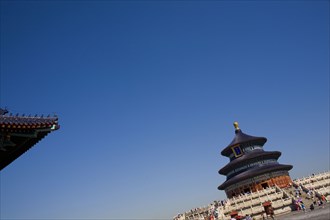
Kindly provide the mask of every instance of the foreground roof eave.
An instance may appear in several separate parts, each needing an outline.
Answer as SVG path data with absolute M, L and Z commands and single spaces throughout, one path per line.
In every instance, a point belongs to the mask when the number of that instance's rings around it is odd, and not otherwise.
M 42 128 L 51 128 L 51 130 L 55 130 L 59 129 L 58 121 L 58 117 L 38 117 L 24 116 L 0 115 L 0 129 L 27 129 L 31 128 L 35 129 Z
M 59 129 L 58 118 L 56 115 L 44 117 L 43 115 L 39 116 L 38 115 L 32 116 L 18 115 L 8 114 L 8 110 L 0 108 L 0 170 L 1 170 L 10 164 L 19 157 L 31 148 L 51 132 Z

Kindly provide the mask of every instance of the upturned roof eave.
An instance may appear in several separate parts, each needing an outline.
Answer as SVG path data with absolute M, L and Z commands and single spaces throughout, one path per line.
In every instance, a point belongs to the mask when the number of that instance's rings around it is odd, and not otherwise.
M 275 166 L 273 165 L 265 165 L 261 167 L 258 167 L 254 169 L 245 171 L 246 172 L 241 173 L 226 181 L 217 188 L 220 190 L 224 190 L 229 186 L 238 182 L 243 181 L 254 176 L 263 174 L 269 172 L 280 170 L 290 170 L 294 167 L 292 165 L 276 164 Z
M 221 151 L 221 155 L 223 156 L 227 156 L 228 157 L 232 151 L 231 152 L 231 148 L 237 145 L 242 144 L 249 142 L 254 142 L 258 143 L 259 140 L 262 145 L 266 143 L 267 142 L 267 138 L 263 137 L 253 137 L 253 138 L 240 141 L 235 141 L 235 139 L 224 149 Z
M 57 130 L 61 127 L 58 124 L 58 118 L 56 117 L 40 117 L 20 116 L 16 116 L 0 115 L 0 129 L 14 129 L 16 130 L 33 129 L 37 130 L 38 129 L 50 128 L 52 130 Z
M 256 152 L 252 152 L 248 154 L 246 154 L 230 162 L 218 171 L 219 174 L 223 175 L 227 175 L 228 172 L 233 169 L 250 160 L 252 160 L 256 158 L 263 157 L 269 158 L 269 156 L 276 156 L 273 158 L 277 159 L 281 156 L 281 152 L 277 151 L 264 151 L 263 150 Z

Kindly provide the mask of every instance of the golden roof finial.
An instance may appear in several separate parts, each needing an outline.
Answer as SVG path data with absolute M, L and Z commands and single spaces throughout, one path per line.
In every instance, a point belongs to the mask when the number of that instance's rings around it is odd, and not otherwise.
M 239 130 L 240 129 L 239 126 L 238 122 L 234 122 L 233 124 L 235 128 L 235 130 Z

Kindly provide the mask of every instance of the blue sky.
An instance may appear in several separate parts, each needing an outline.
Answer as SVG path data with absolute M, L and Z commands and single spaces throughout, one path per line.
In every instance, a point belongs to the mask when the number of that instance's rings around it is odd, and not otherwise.
M 94 1 L 1 1 L 0 105 L 14 113 L 37 114 L 57 113 L 61 129 L 51 134 L 0 173 L 0 218 L 4 219 L 125 218 L 168 219 L 178 213 L 225 198 L 224 193 L 216 189 L 226 178 L 216 172 L 230 161 L 219 154 L 229 144 L 234 136 L 233 122 L 238 121 L 243 132 L 251 135 L 268 137 L 264 149 L 281 151 L 280 163 L 293 165 L 290 175 L 295 178 L 329 170 L 329 1 Z

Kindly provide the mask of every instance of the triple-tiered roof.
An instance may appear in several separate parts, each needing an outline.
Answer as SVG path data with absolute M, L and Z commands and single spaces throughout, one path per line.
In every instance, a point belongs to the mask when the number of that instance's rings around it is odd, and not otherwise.
M 32 147 L 49 133 L 55 130 L 59 129 L 58 118 L 57 116 L 32 116 L 18 115 L 8 114 L 9 112 L 5 109 L 0 109 L 0 170 L 8 165 Z
M 264 137 L 257 137 L 248 135 L 242 132 L 242 130 L 238 127 L 238 123 L 236 122 L 234 123 L 235 129 L 235 134 L 234 138 L 230 144 L 222 150 L 221 154 L 225 156 L 230 158 L 230 162 L 222 168 L 220 169 L 218 173 L 227 176 L 227 180 L 218 187 L 219 190 L 225 190 L 228 186 L 234 185 L 238 183 L 267 173 L 279 171 L 287 171 L 292 169 L 292 165 L 288 165 L 280 164 L 277 161 L 280 156 L 281 156 L 281 152 L 277 151 L 264 151 L 263 146 L 268 140 Z

